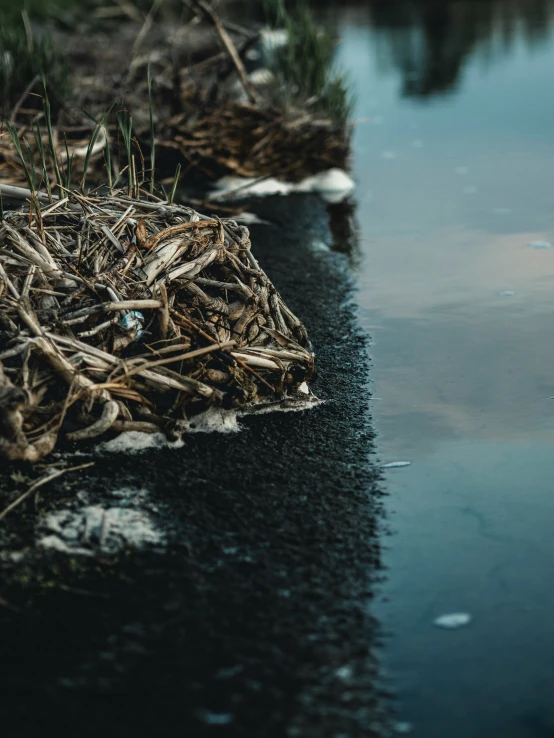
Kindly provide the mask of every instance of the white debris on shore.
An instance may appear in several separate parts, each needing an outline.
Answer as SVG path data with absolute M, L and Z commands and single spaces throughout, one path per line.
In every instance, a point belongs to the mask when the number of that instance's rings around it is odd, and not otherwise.
M 290 412 L 299 412 L 311 409 L 325 403 L 325 400 L 313 399 L 290 398 L 281 402 L 262 404 L 253 408 L 250 413 L 242 413 L 245 414 L 262 414 L 274 412 L 276 411 L 285 413 Z
M 298 183 L 285 182 L 272 177 L 260 179 L 241 177 L 230 175 L 223 177 L 217 181 L 211 195 L 214 200 L 255 196 L 284 195 L 301 192 L 311 192 L 319 194 L 323 199 L 332 204 L 340 202 L 347 198 L 355 189 L 354 181 L 343 169 L 333 168 L 309 177 Z
M 238 412 L 234 410 L 225 409 L 218 407 L 212 407 L 204 412 L 194 417 L 189 421 L 188 428 L 188 432 L 194 433 L 205 432 L 211 432 L 232 433 L 240 431 L 240 425 L 238 422 Z
M 124 431 L 114 438 L 96 445 L 96 451 L 102 453 L 139 453 L 147 449 L 167 447 L 177 449 L 183 447 L 184 443 L 182 439 L 170 442 L 163 433 L 149 433 L 138 431 Z M 237 410 L 230 410 L 217 407 L 212 407 L 191 419 L 188 423 L 183 424 L 183 433 L 208 432 L 219 432 L 226 433 L 239 431 L 238 414 Z
M 121 453 L 139 453 L 145 450 L 165 446 L 172 448 L 180 448 L 184 445 L 182 440 L 173 441 L 169 441 L 163 433 L 149 433 L 137 431 L 124 431 L 114 438 L 96 445 L 96 452 Z
M 89 504 L 79 508 L 66 508 L 53 511 L 40 520 L 37 526 L 38 535 L 37 544 L 41 547 L 75 555 L 115 554 L 127 548 L 140 549 L 155 546 L 164 546 L 165 538 L 162 532 L 158 530 L 152 516 L 147 508 L 155 509 L 156 506 L 145 504 L 149 493 L 143 489 L 124 488 L 110 494 L 115 498 L 112 505 Z M 83 491 L 78 497 L 87 501 L 88 495 Z
M 240 417 L 255 414 L 263 414 L 273 412 L 298 412 L 311 409 L 323 402 L 314 396 L 306 381 L 298 389 L 298 395 L 275 401 L 256 404 L 249 407 L 237 410 L 212 407 L 200 414 L 190 419 L 183 427 L 183 433 L 208 433 L 212 432 L 227 433 L 235 433 L 241 431 Z M 169 441 L 163 433 L 149 433 L 138 431 L 124 431 L 114 438 L 100 443 L 95 448 L 96 453 L 122 453 L 137 454 L 149 449 L 158 448 L 169 448 L 178 449 L 184 446 L 184 440 Z
M 406 467 L 411 465 L 411 461 L 395 461 L 384 464 L 382 468 L 387 469 L 397 468 L 401 468 Z

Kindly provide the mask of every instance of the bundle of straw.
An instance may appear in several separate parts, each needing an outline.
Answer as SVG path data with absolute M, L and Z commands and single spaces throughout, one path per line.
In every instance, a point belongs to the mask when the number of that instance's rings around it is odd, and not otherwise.
M 115 195 L 94 197 L 71 193 L 59 201 L 32 195 L 30 209 L 5 212 L 0 223 L 0 458 L 36 461 L 52 451 L 60 437 L 79 442 L 112 431 L 162 431 L 173 437 L 187 429 L 189 418 L 211 406 L 238 407 L 291 394 L 314 375 L 314 360 L 304 327 L 286 305 L 252 254 L 248 230 L 231 220 L 208 219 L 189 208 Z

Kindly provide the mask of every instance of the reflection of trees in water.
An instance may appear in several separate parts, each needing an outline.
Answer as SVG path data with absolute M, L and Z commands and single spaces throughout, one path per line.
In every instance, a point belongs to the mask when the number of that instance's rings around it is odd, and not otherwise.
M 371 0 L 371 10 L 374 25 L 385 32 L 387 56 L 403 75 L 403 90 L 405 95 L 424 97 L 453 90 L 457 86 L 462 69 L 469 56 L 478 50 L 486 58 L 510 48 L 515 39 L 522 36 L 532 45 L 545 40 L 554 18 L 554 0 Z

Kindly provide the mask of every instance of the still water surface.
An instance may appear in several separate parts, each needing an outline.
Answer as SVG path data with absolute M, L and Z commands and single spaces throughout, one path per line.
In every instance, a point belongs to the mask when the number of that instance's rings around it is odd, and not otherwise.
M 534 248 L 554 243 L 554 2 L 543 0 L 346 3 L 332 12 L 340 33 L 339 61 L 351 77 L 357 96 L 354 170 L 358 186 L 358 209 L 362 254 L 358 280 L 362 320 L 373 337 L 375 413 L 382 461 L 409 460 L 412 466 L 387 471 L 389 523 L 394 535 L 386 539 L 385 563 L 389 574 L 376 610 L 389 631 L 384 655 L 391 686 L 397 691 L 400 716 L 415 738 L 540 738 L 554 735 L 554 452 L 554 298 L 554 248 Z M 440 630 L 432 620 L 448 612 L 470 612 L 472 623 L 456 631 Z

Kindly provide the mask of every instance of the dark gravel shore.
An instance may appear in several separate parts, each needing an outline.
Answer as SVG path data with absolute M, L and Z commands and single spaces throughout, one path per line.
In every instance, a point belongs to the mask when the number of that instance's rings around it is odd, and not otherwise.
M 192 434 L 181 449 L 147 449 L 136 455 L 95 456 L 96 466 L 46 489 L 39 504 L 42 511 L 83 490 L 99 505 L 118 487 L 147 488 L 167 544 L 151 551 L 85 559 L 61 553 L 32 553 L 17 563 L 5 556 L 0 592 L 2 735 L 6 738 L 31 738 L 41 733 L 84 736 L 240 736 L 363 737 L 377 735 L 384 721 L 374 653 L 378 632 L 368 610 L 374 576 L 379 565 L 377 470 L 371 466 L 372 436 L 368 406 L 368 366 L 366 342 L 357 325 L 346 257 L 320 249 L 330 239 L 324 205 L 312 195 L 267 200 L 256 207 L 273 225 L 251 226 L 254 252 L 292 309 L 305 321 L 318 356 L 319 376 L 313 391 L 326 402 L 306 412 L 275 413 L 243 418 L 240 434 Z M 5 518 L 0 540 L 7 552 L 31 542 L 31 510 Z

